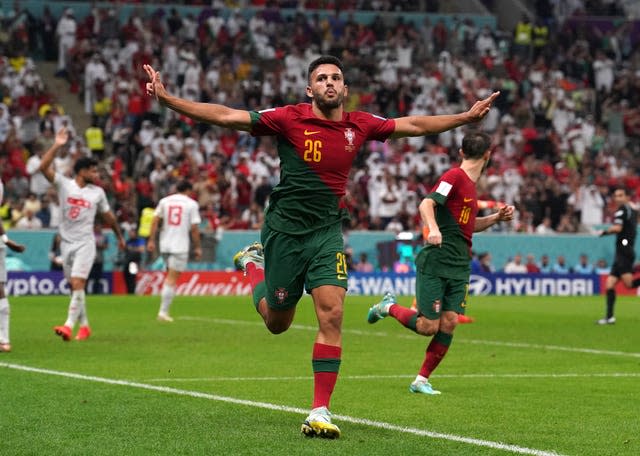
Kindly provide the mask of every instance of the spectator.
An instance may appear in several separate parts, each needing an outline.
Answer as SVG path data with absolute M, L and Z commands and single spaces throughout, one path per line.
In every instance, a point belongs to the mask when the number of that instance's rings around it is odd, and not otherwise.
M 128 295 L 135 293 L 137 274 L 142 260 L 145 247 L 145 240 L 139 237 L 135 228 L 127 230 L 128 236 L 123 257 L 123 273 Z
M 484 253 L 480 253 L 478 257 L 480 265 L 480 271 L 484 273 L 491 273 L 495 272 L 495 268 L 491 262 L 492 258 L 490 253 L 488 252 L 482 252 Z
M 568 204 L 572 206 L 579 217 L 582 229 L 586 231 L 592 231 L 594 227 L 603 223 L 603 216 L 605 204 L 604 198 L 596 185 L 581 185 L 567 200 Z
M 41 208 L 41 202 L 38 198 L 35 193 L 29 193 L 26 199 L 23 204 L 23 208 L 24 212 L 29 211 L 33 214 L 36 214 Z
M 566 261 L 564 256 L 562 255 L 558 255 L 556 259 L 556 263 L 552 266 L 552 272 L 558 274 L 567 274 L 571 272 L 569 267 L 566 265 Z
M 96 255 L 88 277 L 87 286 L 88 292 L 92 294 L 99 294 L 108 291 L 104 289 L 101 290 L 101 282 L 104 266 L 104 255 L 105 251 L 108 247 L 108 237 L 104 234 L 101 226 L 95 223 L 94 228 L 94 233 L 96 244 Z
M 65 74 L 67 70 L 67 66 L 69 59 L 68 53 L 76 45 L 76 38 L 77 24 L 74 15 L 74 11 L 70 8 L 66 8 L 56 27 L 56 34 L 58 38 L 59 45 L 58 50 L 58 71 L 57 75 L 61 76 Z
M 374 271 L 374 267 L 372 263 L 368 261 L 368 256 L 366 252 L 362 252 L 359 257 L 359 261 L 355 264 L 354 269 L 358 272 L 369 273 Z
M 42 228 L 49 228 L 51 223 L 51 213 L 49 205 L 50 205 L 49 198 L 47 195 L 43 195 L 41 202 L 41 206 L 39 210 L 35 214 L 38 219 L 42 222 Z
M 594 270 L 595 273 L 601 275 L 608 275 L 610 271 L 610 268 L 607 263 L 606 259 L 602 258 L 598 259 L 595 265 Z
M 579 256 L 579 262 L 573 268 L 573 272 L 579 274 L 594 274 L 595 270 L 594 266 L 589 263 L 588 256 L 584 253 Z
M 519 253 L 514 255 L 514 257 L 505 265 L 504 269 L 504 273 L 509 274 L 522 274 L 527 273 L 527 269 L 526 265 L 522 263 L 522 257 Z
M 541 235 L 550 235 L 555 234 L 555 232 L 551 226 L 551 221 L 550 217 L 544 217 L 542 221 L 536 228 L 535 233 Z
M 15 225 L 16 229 L 31 230 L 37 230 L 43 228 L 42 221 L 38 218 L 37 218 L 32 210 L 28 209 L 24 211 L 24 215 L 19 219 Z
M 530 253 L 531 254 L 527 254 L 526 259 L 527 259 L 526 264 L 527 273 L 532 274 L 536 274 L 541 272 L 539 266 L 536 264 L 534 255 Z
M 474 252 L 472 250 L 472 256 L 470 264 L 470 269 L 472 274 L 478 273 L 481 272 L 480 260 L 479 259 L 478 255 Z
M 574 218 L 569 214 L 563 214 L 561 217 L 556 229 L 556 233 L 575 233 L 579 231 L 576 223 L 574 223 Z
M 550 262 L 550 258 L 547 254 L 543 254 L 540 259 L 539 268 L 541 273 L 551 273 L 553 268 Z
M 30 191 L 39 197 L 41 197 L 50 187 L 49 183 L 41 172 L 38 171 L 40 164 L 41 158 L 44 152 L 44 148 L 41 142 L 34 145 L 34 154 L 27 160 L 26 169 L 30 177 Z

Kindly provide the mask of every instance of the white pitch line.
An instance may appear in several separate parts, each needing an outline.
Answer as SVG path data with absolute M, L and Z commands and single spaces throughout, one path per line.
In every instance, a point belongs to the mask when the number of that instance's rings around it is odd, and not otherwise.
M 563 378 L 635 378 L 640 377 L 640 373 L 567 373 L 555 374 L 517 373 L 515 374 L 434 374 L 429 378 L 449 378 L 453 379 L 460 378 L 487 378 L 491 379 L 498 378 L 552 378 L 556 379 Z M 156 378 L 144 379 L 144 381 L 151 382 L 219 382 L 262 381 L 312 381 L 314 376 L 284 376 L 280 377 L 270 376 L 264 377 L 200 377 L 188 378 L 184 377 L 170 378 Z M 415 377 L 415 374 L 399 374 L 395 375 L 340 375 L 340 380 L 368 380 L 391 379 L 411 379 Z
M 537 344 L 514 342 L 495 341 L 476 339 L 467 339 L 461 338 L 455 340 L 458 342 L 481 345 L 488 345 L 503 346 L 517 348 L 522 348 L 541 349 L 553 351 L 560 351 L 611 356 L 616 356 L 640 358 L 640 353 L 605 350 L 585 348 L 571 347 L 552 345 Z
M 252 407 L 305 415 L 309 410 L 296 407 L 285 406 L 276 404 L 246 400 L 242 399 L 174 388 L 100 377 L 33 367 L 16 364 L 0 362 L 0 367 L 22 371 L 43 374 L 113 385 L 124 386 L 165 393 L 204 399 Z M 561 456 L 558 452 L 541 450 L 503 443 L 420 429 L 400 426 L 389 423 L 344 415 L 333 414 L 335 418 L 345 422 L 409 434 L 450 441 L 516 453 L 537 456 Z
M 488 345 L 510 347 L 514 348 L 541 349 L 551 351 L 560 351 L 598 355 L 640 358 L 640 353 L 573 347 L 515 342 L 496 341 L 477 339 L 467 339 L 460 337 L 455 337 L 455 343 L 466 343 L 478 345 Z M 177 318 L 182 320 L 193 321 L 201 321 L 222 324 L 252 326 L 264 326 L 263 322 L 251 322 L 240 320 L 223 319 L 200 317 L 183 316 Z M 348 329 L 342 329 L 343 334 L 363 335 L 377 337 L 387 337 L 391 336 L 404 339 L 416 339 L 416 334 L 393 334 L 382 331 L 368 331 Z M 318 328 L 313 326 L 292 324 L 291 329 L 305 330 L 316 332 Z

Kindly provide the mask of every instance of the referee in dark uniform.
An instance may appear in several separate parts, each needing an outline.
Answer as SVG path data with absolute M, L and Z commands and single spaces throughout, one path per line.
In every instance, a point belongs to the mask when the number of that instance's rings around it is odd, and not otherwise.
M 637 230 L 637 212 L 629 203 L 629 193 L 624 187 L 618 187 L 614 192 L 614 200 L 619 206 L 614 215 L 613 224 L 599 235 L 616 234 L 615 258 L 606 282 L 606 317 L 597 321 L 597 325 L 615 324 L 614 307 L 616 298 L 615 285 L 621 279 L 627 288 L 637 288 L 640 284 L 640 279 L 633 280 L 633 269 L 635 257 L 635 242 Z

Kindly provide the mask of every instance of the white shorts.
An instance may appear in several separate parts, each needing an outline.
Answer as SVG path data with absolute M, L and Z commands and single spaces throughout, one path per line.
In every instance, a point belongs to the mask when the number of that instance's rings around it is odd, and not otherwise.
M 176 271 L 181 272 L 185 271 L 188 261 L 189 253 L 161 253 L 165 264 L 166 269 L 171 269 Z
M 96 244 L 92 238 L 91 242 L 75 243 L 69 243 L 62 241 L 60 245 L 64 274 L 68 278 L 80 278 L 87 279 L 93 265 L 96 254 Z
M 8 279 L 7 275 L 6 260 L 6 249 L 3 245 L 1 249 L 0 247 L 0 283 L 6 283 Z

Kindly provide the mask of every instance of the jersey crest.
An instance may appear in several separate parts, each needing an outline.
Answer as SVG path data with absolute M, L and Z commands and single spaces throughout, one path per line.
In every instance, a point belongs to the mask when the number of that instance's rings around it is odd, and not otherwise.
M 355 133 L 352 128 L 346 128 L 344 134 L 346 140 L 348 144 L 345 147 L 345 151 L 348 152 L 353 152 L 355 148 L 354 146 L 355 134 Z

